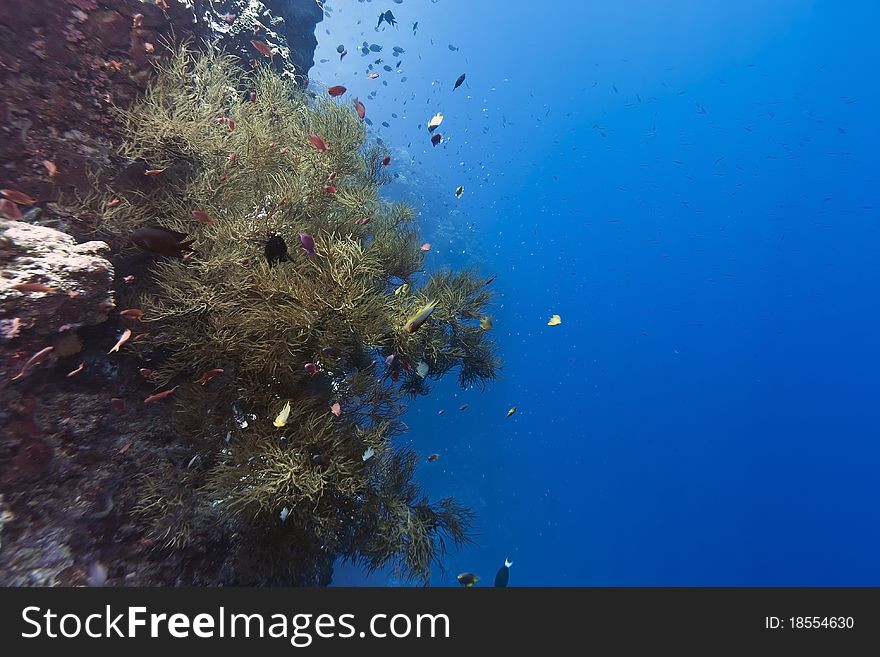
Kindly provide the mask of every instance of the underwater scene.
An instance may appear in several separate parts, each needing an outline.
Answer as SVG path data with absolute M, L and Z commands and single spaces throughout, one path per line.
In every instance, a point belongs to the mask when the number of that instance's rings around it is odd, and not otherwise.
M 0 0 L 0 539 L 0 586 L 852 586 L 880 584 L 877 466 L 880 462 L 880 262 L 879 87 L 874 33 L 880 5 L 826 0 L 556 0 L 32 0 Z

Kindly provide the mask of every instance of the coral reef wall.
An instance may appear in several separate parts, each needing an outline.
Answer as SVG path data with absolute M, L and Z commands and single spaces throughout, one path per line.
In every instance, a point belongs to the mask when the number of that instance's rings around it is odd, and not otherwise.
M 313 31 L 323 12 L 314 0 L 267 1 L 245 0 L 45 0 L 22 2 L 0 1 L 0 173 L 0 188 L 20 191 L 35 201 L 20 205 L 21 217 L 0 218 L 0 585 L 45 585 L 113 582 L 131 584 L 215 584 L 228 579 L 217 564 L 198 559 L 186 564 L 173 555 L 163 564 L 147 558 L 151 546 L 128 516 L 137 496 L 131 482 L 158 459 L 180 460 L 161 411 L 153 405 L 133 407 L 132 398 L 140 403 L 139 371 L 132 363 L 107 359 L 107 352 L 126 327 L 114 317 L 121 282 L 129 271 L 114 271 L 105 243 L 93 241 L 94 215 L 82 212 L 76 198 L 91 191 L 90 171 L 125 173 L 127 164 L 118 154 L 117 108 L 127 108 L 146 90 L 154 75 L 154 60 L 167 57 L 169 44 L 185 41 L 237 55 L 245 68 L 259 55 L 250 42 L 259 39 L 272 48 L 271 67 L 305 87 L 316 43 Z

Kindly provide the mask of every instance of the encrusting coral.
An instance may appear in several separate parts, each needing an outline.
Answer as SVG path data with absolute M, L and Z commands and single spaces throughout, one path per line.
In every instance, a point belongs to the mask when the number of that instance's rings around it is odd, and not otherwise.
M 182 550 L 212 533 L 229 537 L 240 583 L 326 584 L 330 575 L 317 564 L 341 557 L 375 570 L 391 565 L 401 576 L 426 582 L 449 546 L 468 541 L 474 516 L 452 498 L 429 503 L 413 479 L 417 454 L 394 446 L 407 396 L 427 393 L 426 382 L 457 368 L 460 385 L 484 384 L 497 376 L 499 364 L 490 338 L 477 324 L 492 296 L 475 272 L 423 274 L 423 255 L 411 208 L 381 199 L 378 188 L 388 180 L 379 146 L 368 143 L 363 123 L 345 102 L 312 97 L 266 69 L 244 72 L 223 55 L 192 55 L 184 47 L 163 64 L 154 85 L 122 117 L 126 137 L 122 152 L 133 164 L 84 203 L 102 216 L 100 232 L 119 249 L 122 261 L 149 260 L 147 272 L 124 290 L 123 306 L 143 309 L 134 337 L 124 348 L 150 367 L 149 380 L 161 390 L 176 388 L 164 402 L 196 454 L 189 463 L 160 465 L 155 473 L 145 475 L 139 512 L 151 520 L 157 544 Z M 131 232 L 150 227 L 175 231 L 192 240 L 192 252 L 177 258 L 143 254 L 129 243 Z M 414 334 L 402 330 L 407 319 L 431 300 L 438 305 L 428 321 Z M 287 252 L 270 263 L 266 247 L 270 237 L 282 239 Z M 199 382 L 201 375 L 214 369 L 213 380 Z

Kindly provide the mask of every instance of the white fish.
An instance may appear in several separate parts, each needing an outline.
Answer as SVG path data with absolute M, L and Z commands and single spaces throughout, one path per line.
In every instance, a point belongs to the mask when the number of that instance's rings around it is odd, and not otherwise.
M 422 378 L 426 377 L 429 371 L 429 365 L 423 361 L 419 361 L 416 370 L 417 375 Z
M 279 515 L 282 523 L 285 522 L 288 517 L 290 512 L 288 508 L 286 506 L 281 510 Z
M 370 458 L 374 456 L 375 452 L 375 451 L 372 447 L 368 447 L 365 451 L 362 456 L 362 460 L 365 461 L 369 460 Z

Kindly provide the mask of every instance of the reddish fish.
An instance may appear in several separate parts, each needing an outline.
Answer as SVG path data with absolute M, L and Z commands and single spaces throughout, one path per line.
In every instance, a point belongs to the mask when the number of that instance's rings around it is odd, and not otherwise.
M 131 448 L 133 444 L 133 441 L 129 441 L 122 447 L 118 450 L 118 454 L 122 455 L 123 454 Z
M 136 13 L 132 18 L 132 29 L 136 29 L 141 27 L 144 16 L 142 13 Z
M 318 370 L 317 366 L 313 363 L 305 363 L 304 368 L 307 373 L 312 376 L 316 374 Z
M 137 278 L 133 275 L 128 275 L 123 278 L 124 282 L 128 284 L 133 283 L 136 279 Z
M 369 223 L 372 219 L 372 217 L 368 216 L 357 220 L 354 222 L 358 225 L 365 225 Z
M 336 402 L 331 405 L 331 411 L 335 416 L 340 417 L 341 415 L 341 408 L 340 403 Z
M 195 382 L 203 386 L 207 385 L 209 383 L 216 377 L 225 371 L 221 368 L 216 368 L 204 372 L 201 377 Z
M 145 175 L 150 176 L 155 176 L 160 174 L 164 172 L 165 168 L 158 168 L 156 169 L 150 169 L 145 171 Z
M 356 112 L 359 118 L 363 120 L 365 117 L 365 107 L 363 103 L 356 97 L 353 102 Z
M 24 365 L 18 375 L 17 375 L 10 380 L 14 381 L 24 376 L 32 366 L 44 360 L 54 349 L 54 347 L 48 346 L 32 355 Z
M 391 162 L 391 158 L 390 156 L 386 156 L 382 158 L 381 163 L 384 166 L 389 166 Z
M 14 289 L 23 292 L 33 292 L 52 293 L 58 291 L 58 287 L 51 287 L 41 283 L 19 283 L 11 286 Z
M 194 219 L 195 219 L 204 225 L 212 225 L 214 222 L 208 213 L 204 211 L 196 210 L 191 213 Z
M 328 150 L 328 147 L 324 139 L 317 135 L 312 133 L 308 135 L 308 139 L 317 150 L 322 153 Z
M 118 352 L 122 345 L 131 337 L 132 333 L 131 329 L 126 329 L 112 349 L 108 353 L 108 355 L 114 352 Z
M 42 163 L 47 170 L 49 177 L 52 178 L 57 174 L 57 167 L 53 161 L 47 160 L 43 160 Z
M 328 94 L 332 97 L 337 97 L 343 94 L 347 91 L 346 87 L 339 85 L 328 88 Z
M 250 42 L 253 47 L 263 55 L 270 58 L 270 60 L 273 58 L 274 54 L 270 47 L 265 42 L 257 40 L 251 40 Z
M 426 252 L 430 251 L 431 245 L 431 244 L 426 242 L 422 245 L 421 245 L 420 249 L 422 252 Z
M 0 189 L 0 195 L 19 205 L 31 206 L 35 204 L 36 200 L 24 193 L 19 191 L 7 189 Z
M 105 204 L 105 208 L 111 209 L 118 206 L 121 202 L 119 198 L 114 198 L 110 200 Z
M 126 309 L 119 312 L 120 316 L 133 319 L 140 320 L 144 315 L 144 311 L 140 309 L 133 308 L 131 309 Z
M 0 216 L 13 221 L 19 221 L 22 219 L 22 215 L 17 205 L 8 199 L 2 198 L 0 201 Z
M 331 195 L 335 195 L 337 191 L 336 187 L 331 185 L 327 185 L 323 187 L 323 189 L 327 194 Z
M 176 390 L 178 386 L 177 386 L 165 391 L 151 395 L 144 399 L 144 403 L 151 403 L 162 400 L 167 397 L 171 394 Z
M 76 376 L 84 370 L 84 363 L 80 363 L 78 367 L 67 374 L 66 377 L 69 378 Z

